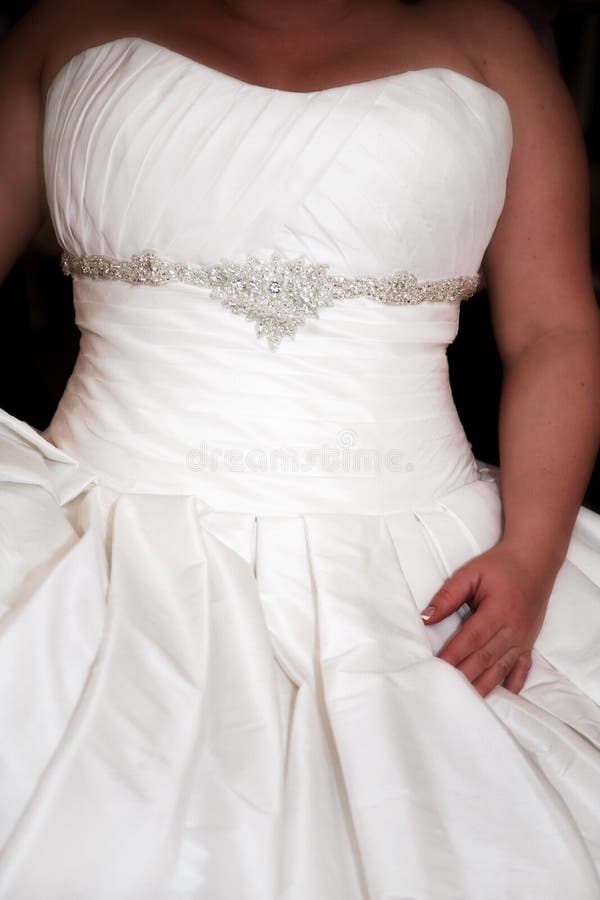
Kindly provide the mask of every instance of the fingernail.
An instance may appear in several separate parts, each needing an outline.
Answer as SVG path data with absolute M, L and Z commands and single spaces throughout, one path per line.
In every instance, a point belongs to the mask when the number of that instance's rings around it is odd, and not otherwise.
M 429 605 L 422 611 L 421 616 L 422 619 L 427 620 L 435 613 L 436 609 L 435 605 Z

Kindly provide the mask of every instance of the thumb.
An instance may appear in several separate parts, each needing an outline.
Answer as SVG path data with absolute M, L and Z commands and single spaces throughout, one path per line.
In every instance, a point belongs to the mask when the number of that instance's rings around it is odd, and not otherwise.
M 439 622 L 458 609 L 473 596 L 476 586 L 477 574 L 472 566 L 466 565 L 459 569 L 443 583 L 441 587 L 432 597 L 429 604 L 420 614 L 425 624 L 431 624 Z

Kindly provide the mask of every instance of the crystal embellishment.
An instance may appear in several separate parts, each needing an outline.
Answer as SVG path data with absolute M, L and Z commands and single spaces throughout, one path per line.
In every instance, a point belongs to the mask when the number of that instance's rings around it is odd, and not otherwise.
M 272 350 L 276 350 L 284 337 L 293 338 L 308 316 L 318 318 L 320 310 L 348 297 L 367 296 L 379 302 L 390 304 L 415 304 L 425 302 L 460 302 L 475 294 L 480 284 L 479 275 L 460 276 L 430 281 L 419 281 L 415 275 L 405 271 L 396 271 L 386 276 L 367 276 L 349 277 L 329 274 L 327 264 L 311 262 L 303 256 L 288 260 L 275 253 L 266 261 L 249 255 L 244 263 L 223 260 L 213 265 L 188 265 L 161 259 L 154 250 L 146 250 L 124 260 L 98 255 L 76 256 L 63 251 L 60 265 L 65 275 L 124 281 L 133 284 L 160 286 L 171 281 L 210 288 L 212 298 L 220 301 L 226 308 L 255 322 L 257 336 L 266 338 Z

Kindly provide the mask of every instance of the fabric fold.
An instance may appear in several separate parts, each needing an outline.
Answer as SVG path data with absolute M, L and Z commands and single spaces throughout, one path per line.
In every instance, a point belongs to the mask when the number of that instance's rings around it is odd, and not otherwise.
M 565 589 L 574 592 L 576 605 L 598 602 L 600 587 L 569 560 L 527 683 L 518 697 L 498 686 L 484 701 L 461 673 L 434 655 L 461 621 L 462 612 L 427 628 L 418 614 L 451 570 L 497 540 L 499 492 L 494 478 L 467 483 L 410 510 L 385 515 L 319 514 L 265 516 L 214 510 L 193 494 L 129 493 L 85 481 L 84 488 L 61 506 L 58 497 L 68 459 L 39 477 L 51 452 L 42 438 L 19 444 L 20 427 L 8 444 L 24 447 L 19 459 L 19 524 L 36 521 L 38 547 L 60 541 L 42 579 L 9 598 L 0 633 L 0 683 L 3 687 L 3 797 L 0 896 L 16 900 L 58 900 L 64 882 L 93 900 L 186 900 L 195 889 L 226 898 L 242 883 L 249 898 L 364 900 L 402 890 L 418 898 L 480 896 L 492 870 L 499 898 L 516 882 L 533 897 L 593 896 L 598 882 L 594 799 L 600 791 L 597 708 L 590 650 L 579 659 L 569 648 L 585 638 L 566 623 Z M 575 532 L 569 552 L 582 560 L 593 551 L 594 530 L 584 510 L 585 542 Z M 54 861 L 67 844 L 77 849 L 57 871 Z M 12 749 L 25 740 L 30 749 L 16 757 Z
M 594 816 L 600 794 L 600 669 L 600 517 L 582 509 L 533 654 L 533 666 L 519 696 L 499 685 L 483 699 L 463 673 L 436 655 L 470 613 L 467 604 L 437 625 L 426 626 L 419 614 L 452 571 L 499 540 L 502 514 L 498 471 L 477 462 L 453 402 L 446 351 L 458 332 L 459 306 L 445 302 L 387 303 L 355 295 L 324 309 L 273 353 L 256 335 L 255 323 L 214 301 L 207 286 L 112 282 L 82 274 L 73 281 L 80 352 L 50 426 L 42 433 L 0 410 L 0 900 L 508 900 L 598 900 L 600 851 Z M 463 73 L 436 66 L 306 94 L 254 86 L 145 39 L 131 36 L 88 47 L 63 66 L 47 92 L 44 123 L 44 166 L 51 217 L 61 246 L 73 254 L 127 257 L 145 250 L 186 265 L 301 255 L 335 274 L 366 278 L 403 271 L 421 280 L 449 279 L 478 272 L 503 206 L 512 144 L 510 108 L 501 95 Z M 275 304 L 282 284 L 269 283 Z
M 401 883 L 408 896 L 436 896 L 442 881 L 446 897 L 474 897 L 481 893 L 489 870 L 496 872 L 498 896 L 502 896 L 502 873 L 510 859 L 520 859 L 522 838 L 534 820 L 537 830 L 529 835 L 526 861 L 519 875 L 519 886 L 530 896 L 561 895 L 557 885 L 591 897 L 595 875 L 591 853 L 594 847 L 589 804 L 582 817 L 582 831 L 574 824 L 572 812 L 582 812 L 567 791 L 562 797 L 552 784 L 556 771 L 534 766 L 516 737 L 460 672 L 432 655 L 418 611 L 382 519 L 368 517 L 330 520 L 305 517 L 317 606 L 318 650 L 325 702 L 343 772 L 372 897 L 391 896 Z M 600 789 L 598 760 L 589 752 L 590 769 L 581 758 L 583 784 Z M 564 732 L 563 753 L 574 740 L 582 750 L 584 742 Z M 473 847 L 485 844 L 486 853 L 474 858 Z M 549 851 L 558 863 L 550 873 L 547 863 Z M 506 835 L 506 821 L 512 821 L 512 835 Z M 494 767 L 493 758 L 502 758 L 502 767 Z M 505 892 L 512 877 L 508 871 Z

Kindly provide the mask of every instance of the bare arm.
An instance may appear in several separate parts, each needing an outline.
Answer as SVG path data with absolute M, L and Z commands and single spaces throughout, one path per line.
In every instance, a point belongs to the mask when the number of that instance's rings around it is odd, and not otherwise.
M 0 42 L 0 282 L 4 280 L 8 272 L 43 222 L 46 214 L 42 159 L 43 100 L 40 83 L 44 51 L 48 36 L 46 3 L 38 3 Z
M 564 558 L 576 516 L 588 482 L 600 439 L 600 319 L 593 290 L 589 250 L 589 191 L 585 150 L 576 114 L 563 82 L 518 16 L 502 16 L 501 29 L 496 31 L 494 55 L 488 57 L 488 82 L 508 99 L 513 122 L 514 144 L 505 207 L 484 260 L 494 328 L 504 372 L 499 429 L 504 542 L 539 556 L 539 565 L 557 571 Z
M 503 510 L 502 537 L 497 544 L 457 569 L 436 594 L 423 614 L 427 624 L 435 624 L 467 602 L 473 613 L 445 645 L 437 656 L 461 670 L 483 696 L 503 682 L 506 689 L 519 694 L 532 663 L 532 649 L 544 620 L 554 581 L 564 559 L 600 440 L 600 319 L 593 290 L 589 254 L 587 169 L 580 127 L 565 86 L 523 19 L 506 4 L 493 0 L 459 3 L 472 44 L 480 48 L 479 65 L 489 85 L 507 99 L 512 119 L 514 140 L 505 205 L 484 259 L 495 334 L 504 369 L 500 422 L 500 486 Z

